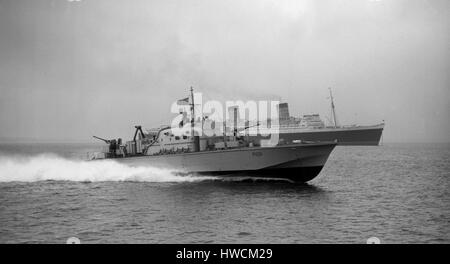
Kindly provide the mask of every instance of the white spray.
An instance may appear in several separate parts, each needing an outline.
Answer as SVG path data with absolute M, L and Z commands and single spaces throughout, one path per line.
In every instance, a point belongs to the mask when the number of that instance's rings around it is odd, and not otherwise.
M 131 167 L 111 160 L 105 161 L 86 161 L 72 160 L 60 157 L 53 154 L 41 154 L 41 155 L 29 157 L 17 156 L 0 156 L 0 182 L 32 182 L 49 180 L 62 181 L 94 182 L 113 181 L 159 182 L 192 182 L 215 179 L 214 177 L 184 176 L 175 175 L 174 171 L 150 167 Z

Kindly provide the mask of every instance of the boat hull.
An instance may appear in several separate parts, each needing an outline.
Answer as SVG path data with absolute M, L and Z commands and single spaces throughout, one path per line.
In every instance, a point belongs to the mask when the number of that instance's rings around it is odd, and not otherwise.
M 334 143 L 316 143 L 312 144 L 294 144 L 272 147 L 258 147 L 231 149 L 216 151 L 210 151 L 176 154 L 153 156 L 155 155 L 118 158 L 114 160 L 134 167 L 147 166 L 172 169 L 181 173 L 189 173 L 201 175 L 218 176 L 239 176 L 273 178 L 282 178 L 297 182 L 306 182 L 311 180 L 319 174 L 336 144 Z
M 281 168 L 276 168 L 256 170 L 240 171 L 218 171 L 196 173 L 200 175 L 210 176 L 233 177 L 245 177 L 256 178 L 279 179 L 284 179 L 289 180 L 295 182 L 304 183 L 309 181 L 315 178 L 320 173 L 324 166 L 311 166 L 309 167 Z

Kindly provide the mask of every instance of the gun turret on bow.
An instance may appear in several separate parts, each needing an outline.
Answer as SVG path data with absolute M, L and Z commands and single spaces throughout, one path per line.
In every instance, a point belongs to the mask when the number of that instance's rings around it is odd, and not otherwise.
M 95 138 L 105 142 L 105 143 L 109 145 L 109 154 L 111 157 L 115 157 L 116 155 L 116 150 L 121 147 L 119 146 L 122 144 L 122 140 L 119 138 L 118 140 L 114 139 L 108 140 L 109 139 L 104 139 L 96 136 L 92 136 Z

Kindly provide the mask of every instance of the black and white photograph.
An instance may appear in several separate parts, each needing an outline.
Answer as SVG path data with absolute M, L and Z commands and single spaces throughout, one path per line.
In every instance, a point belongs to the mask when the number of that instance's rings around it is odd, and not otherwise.
M 228 259 L 256 263 L 281 255 L 275 245 L 334 244 L 450 244 L 450 0 L 36 0 L 0 0 L 0 244 L 70 244 L 122 244 L 173 245 L 166 258 L 187 263 L 197 261 L 215 263 Z M 229 245 L 212 250 L 210 246 Z

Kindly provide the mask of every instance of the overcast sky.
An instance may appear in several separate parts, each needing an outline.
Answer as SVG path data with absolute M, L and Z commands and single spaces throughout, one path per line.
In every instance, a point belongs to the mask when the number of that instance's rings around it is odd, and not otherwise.
M 91 141 L 91 135 L 131 138 L 134 124 L 150 127 L 170 122 L 170 105 L 174 100 L 186 97 L 190 85 L 210 99 L 282 99 L 290 104 L 291 115 L 319 113 L 325 118 L 330 115 L 327 87 L 333 87 L 338 117 L 341 124 L 374 124 L 386 121 L 384 142 L 450 142 L 450 0 L 440 0 L 183 0 L 178 1 L 126 0 L 0 0 L 0 139 L 25 138 L 47 140 Z

